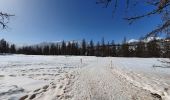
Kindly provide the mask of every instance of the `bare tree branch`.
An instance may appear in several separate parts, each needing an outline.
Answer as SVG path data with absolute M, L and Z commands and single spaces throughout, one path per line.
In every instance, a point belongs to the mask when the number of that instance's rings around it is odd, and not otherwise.
M 150 1 L 145 2 L 150 5 L 157 6 L 159 5 L 159 2 L 157 0 L 156 2 Z
M 170 20 L 167 21 L 161 26 L 157 28 L 151 32 L 146 35 L 146 37 L 147 37 L 151 36 L 156 35 L 161 32 L 167 28 L 169 28 L 170 26 Z M 168 34 L 170 34 L 169 32 Z
M 141 19 L 145 17 L 152 16 L 156 15 L 156 14 L 161 16 L 162 18 L 162 25 L 155 29 L 151 32 L 146 35 L 147 36 L 156 35 L 161 32 L 163 32 L 169 34 L 170 34 L 170 24 L 169 26 L 170 22 L 170 0 L 141 0 L 143 1 L 137 0 L 125 0 L 126 4 L 126 9 L 132 6 L 133 8 L 137 5 L 143 3 L 150 4 L 148 5 L 144 5 L 147 6 L 154 6 L 154 8 L 149 12 L 139 15 L 128 17 L 123 18 L 123 19 L 128 21 L 130 25 L 131 24 L 135 21 Z M 116 0 L 98 0 L 102 2 L 99 3 L 105 4 L 107 8 L 108 4 L 108 2 L 111 3 L 111 1 L 113 1 L 112 3 L 114 3 L 113 10 L 113 12 L 114 14 L 117 9 L 118 5 L 118 0 Z M 165 16 L 168 18 L 163 18 Z M 134 7 L 134 4 L 132 3 L 135 3 L 135 5 Z
M 9 20 L 11 16 L 15 16 L 13 15 L 12 15 L 5 13 L 0 12 L 0 27 L 1 25 L 2 29 L 5 29 L 6 28 L 8 23 L 9 23 Z
M 125 20 L 130 21 L 130 25 L 131 24 L 135 21 L 142 18 L 153 15 L 158 14 L 160 14 L 163 10 L 164 9 L 168 6 L 170 6 L 170 3 L 167 4 L 162 7 L 157 7 L 159 8 L 155 9 L 152 11 L 145 14 L 132 17 L 124 18 Z
M 99 0 L 95 3 L 98 4 L 104 4 L 106 8 L 107 8 L 109 4 L 110 4 L 112 0 Z

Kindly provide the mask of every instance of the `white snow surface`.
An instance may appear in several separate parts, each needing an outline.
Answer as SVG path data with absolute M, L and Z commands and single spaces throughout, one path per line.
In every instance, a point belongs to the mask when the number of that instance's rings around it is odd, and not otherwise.
M 126 43 L 130 43 L 139 42 L 139 40 L 135 39 L 131 39 Z
M 170 100 L 170 68 L 154 67 L 152 65 L 159 66 L 163 65 L 159 60 L 169 60 L 164 58 L 130 58 L 108 57 L 103 58 L 101 57 L 71 56 L 51 56 L 19 55 L 0 55 L 0 100 L 31 100 L 29 99 L 37 100 Z

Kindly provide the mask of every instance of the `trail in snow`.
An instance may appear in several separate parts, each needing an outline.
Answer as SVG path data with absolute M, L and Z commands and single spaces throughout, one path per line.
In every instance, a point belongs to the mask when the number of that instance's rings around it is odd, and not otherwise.
M 79 77 L 77 81 L 75 83 L 72 90 L 71 94 L 73 94 L 73 100 L 159 100 L 159 98 L 155 97 L 152 96 L 150 91 L 137 87 L 130 83 L 123 77 L 120 75 L 116 73 L 113 73 L 109 67 L 110 66 L 110 62 L 109 64 L 106 58 L 106 62 L 105 60 L 95 61 L 98 63 L 94 63 L 84 68 L 79 71 Z

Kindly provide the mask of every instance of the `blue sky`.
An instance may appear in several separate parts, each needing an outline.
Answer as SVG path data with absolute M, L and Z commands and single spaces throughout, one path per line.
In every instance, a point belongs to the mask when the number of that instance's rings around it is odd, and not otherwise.
M 0 11 L 7 12 L 15 15 L 10 21 L 8 30 L 0 30 L 0 38 L 4 38 L 9 41 L 18 44 L 32 44 L 41 42 L 45 41 L 76 40 L 81 40 L 84 38 L 88 40 L 100 41 L 103 36 L 106 41 L 116 40 L 114 42 L 121 42 L 125 36 L 127 39 L 136 38 L 140 38 L 138 37 L 143 36 L 148 32 L 149 32 L 159 24 L 160 22 L 159 16 L 149 18 L 145 18 L 134 23 L 135 24 L 129 25 L 125 20 L 121 19 L 126 16 L 126 15 L 123 3 L 121 2 L 119 6 L 119 10 L 114 14 L 114 18 L 112 15 L 113 5 L 108 8 L 103 8 L 102 5 L 97 5 L 95 0 L 0 0 Z M 129 15 L 134 14 L 139 14 L 148 11 L 152 7 L 147 7 L 139 6 L 134 10 L 130 11 Z

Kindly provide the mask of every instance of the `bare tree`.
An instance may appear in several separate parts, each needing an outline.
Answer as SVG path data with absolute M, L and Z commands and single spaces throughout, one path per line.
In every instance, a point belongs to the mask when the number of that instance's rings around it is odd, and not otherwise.
M 0 12 L 0 27 L 3 29 L 7 28 L 7 24 L 8 24 L 11 16 L 15 16 L 13 15 L 11 15 L 7 13 Z
M 126 7 L 124 8 L 128 9 L 129 7 L 133 7 L 134 9 L 134 7 L 139 5 L 140 4 L 145 4 L 145 6 L 152 6 L 153 9 L 151 11 L 138 15 L 130 16 L 126 16 L 124 19 L 128 21 L 130 25 L 131 24 L 135 21 L 145 17 L 150 17 L 156 15 L 160 15 L 162 19 L 162 24 L 158 26 L 158 27 L 154 29 L 146 35 L 146 37 L 153 36 L 158 35 L 156 34 L 163 33 L 170 34 L 170 5 L 170 0 L 123 0 L 125 3 L 124 7 L 125 5 Z M 120 0 L 97 0 L 96 4 L 104 4 L 104 7 L 107 7 L 112 4 L 113 6 L 113 13 L 117 10 L 119 4 Z

